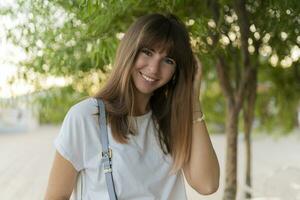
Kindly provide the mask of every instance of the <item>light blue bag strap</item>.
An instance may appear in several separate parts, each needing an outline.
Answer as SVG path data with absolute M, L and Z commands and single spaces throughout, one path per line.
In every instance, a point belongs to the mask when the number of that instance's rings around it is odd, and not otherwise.
M 101 99 L 97 99 L 99 111 L 99 115 L 100 133 L 100 138 L 102 146 L 102 161 L 104 168 L 105 177 L 110 200 L 117 200 L 117 196 L 115 190 L 112 173 L 112 151 L 109 147 L 108 133 L 107 132 L 106 119 L 105 106 L 102 100 Z

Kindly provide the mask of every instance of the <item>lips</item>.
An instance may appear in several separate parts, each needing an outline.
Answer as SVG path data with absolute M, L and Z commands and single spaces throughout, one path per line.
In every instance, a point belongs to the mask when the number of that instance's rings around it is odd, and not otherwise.
M 154 82 L 158 80 L 159 79 L 156 79 L 152 77 L 150 77 L 146 75 L 141 72 L 139 72 L 143 78 L 144 79 L 149 82 Z

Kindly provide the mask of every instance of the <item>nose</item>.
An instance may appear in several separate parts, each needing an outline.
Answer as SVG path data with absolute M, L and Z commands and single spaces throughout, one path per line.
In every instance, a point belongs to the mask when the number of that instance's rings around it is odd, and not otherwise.
M 153 60 L 152 58 L 148 64 L 148 68 L 149 72 L 150 73 L 154 75 L 158 73 L 160 66 L 160 60 L 158 59 L 153 58 Z

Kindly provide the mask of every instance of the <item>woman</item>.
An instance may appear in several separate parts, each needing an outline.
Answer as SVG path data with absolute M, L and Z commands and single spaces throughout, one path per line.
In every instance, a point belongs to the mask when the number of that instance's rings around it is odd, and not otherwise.
M 199 100 L 201 77 L 201 63 L 194 58 L 190 44 L 188 33 L 183 23 L 172 15 L 151 14 L 142 17 L 132 24 L 122 40 L 117 51 L 113 72 L 104 88 L 93 98 L 89 98 L 78 103 L 71 108 L 65 118 L 59 135 L 54 142 L 57 150 L 50 176 L 46 196 L 46 200 L 63 199 L 69 199 L 72 192 L 74 199 L 109 200 L 103 167 L 101 163 L 101 145 L 98 120 L 99 115 L 96 98 L 102 99 L 105 105 L 105 110 L 107 114 L 109 143 L 112 150 L 112 171 L 115 188 L 118 199 L 161 199 L 182 200 L 186 199 L 183 177 L 184 173 L 189 185 L 202 194 L 211 194 L 217 190 L 219 183 L 219 164 L 208 134 Z

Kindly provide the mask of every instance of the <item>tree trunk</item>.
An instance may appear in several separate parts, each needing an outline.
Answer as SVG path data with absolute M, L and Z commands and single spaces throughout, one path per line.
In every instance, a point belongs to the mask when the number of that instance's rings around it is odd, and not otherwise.
M 245 132 L 245 137 L 244 144 L 245 142 L 245 147 L 246 165 L 245 163 L 246 169 L 245 184 L 247 187 L 248 188 L 252 188 L 252 181 L 251 177 L 252 171 L 252 165 L 251 167 L 252 161 L 251 163 L 252 157 L 251 140 L 250 132 L 246 133 Z M 246 190 L 244 195 L 245 197 L 245 199 L 250 199 L 252 197 L 252 193 L 247 190 Z
M 226 139 L 227 145 L 226 150 L 225 183 L 225 187 L 224 191 L 223 200 L 232 200 L 236 199 L 237 185 L 237 146 L 238 124 L 238 116 L 239 112 L 235 109 L 233 105 L 230 105 L 226 108 L 228 108 L 227 112 L 226 129 Z
M 236 83 L 238 84 L 234 88 L 231 83 L 230 70 L 233 70 L 232 63 L 226 61 L 225 57 L 220 52 L 216 52 L 217 59 L 217 63 L 216 67 L 217 71 L 217 75 L 220 82 L 220 86 L 227 102 L 226 134 L 226 139 L 227 145 L 226 149 L 225 182 L 223 200 L 235 200 L 237 191 L 237 152 L 238 148 L 237 144 L 239 113 L 242 108 L 247 91 L 247 85 L 250 80 L 253 70 L 251 66 L 250 53 L 249 55 L 248 46 L 249 30 L 250 24 L 246 7 L 246 0 L 235 0 L 234 5 L 235 11 L 238 17 L 238 24 L 240 28 L 241 38 L 241 46 L 240 50 L 242 57 L 242 63 L 236 72 L 239 78 Z M 212 12 L 212 16 L 217 25 L 220 23 L 220 7 L 217 0 L 210 0 L 208 3 L 208 7 Z M 213 40 L 213 44 L 218 44 L 219 32 L 210 34 Z
M 248 98 L 245 99 L 244 113 L 244 124 L 245 140 L 244 138 L 245 150 L 246 162 L 245 164 L 246 168 L 245 181 L 245 185 L 249 188 L 253 187 L 252 186 L 251 176 L 252 172 L 252 159 L 251 138 L 251 131 L 254 118 L 254 114 L 256 97 L 256 86 L 257 84 L 256 73 L 252 75 L 255 77 L 249 82 L 248 93 Z M 245 198 L 248 199 L 252 197 L 251 193 L 247 191 L 245 191 Z

